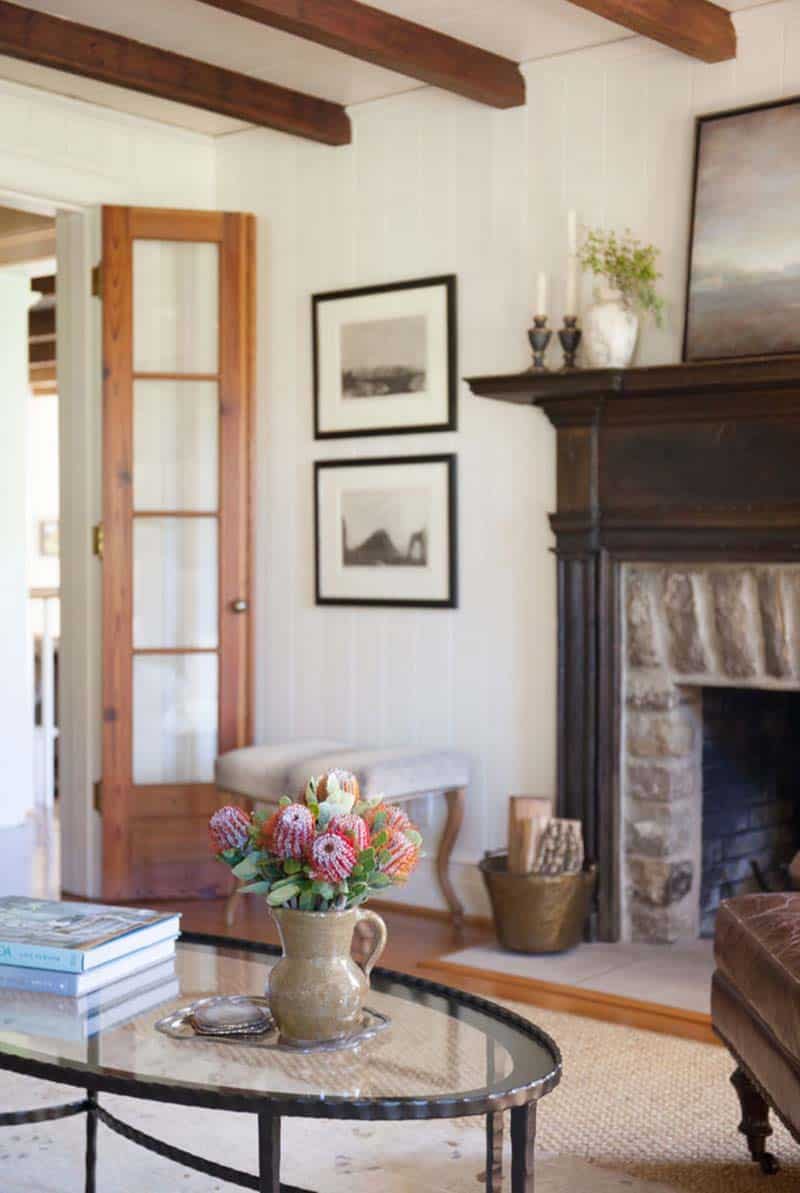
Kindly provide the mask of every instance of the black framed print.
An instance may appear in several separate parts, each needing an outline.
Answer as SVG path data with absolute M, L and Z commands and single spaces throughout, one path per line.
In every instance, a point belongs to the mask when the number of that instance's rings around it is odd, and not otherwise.
M 316 604 L 357 605 L 454 608 L 457 604 L 456 456 L 452 454 L 325 461 L 315 463 Z
M 800 208 L 800 98 L 789 99 L 701 117 L 697 121 L 694 182 L 683 357 L 685 361 L 780 355 L 800 352 L 800 324 L 796 316 L 800 289 L 800 250 L 796 225 Z
M 456 286 L 455 274 L 312 295 L 314 382 L 314 430 L 316 439 L 456 430 L 457 375 Z

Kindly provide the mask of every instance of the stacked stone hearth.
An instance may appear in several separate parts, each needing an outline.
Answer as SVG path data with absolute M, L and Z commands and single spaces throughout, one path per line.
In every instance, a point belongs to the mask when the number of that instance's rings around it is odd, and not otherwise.
M 625 566 L 625 594 L 620 786 L 623 817 L 623 935 L 629 938 L 663 942 L 698 933 L 702 826 L 702 687 L 711 685 L 800 690 L 800 567 L 793 565 L 768 566 L 699 564 L 684 565 L 637 564 Z

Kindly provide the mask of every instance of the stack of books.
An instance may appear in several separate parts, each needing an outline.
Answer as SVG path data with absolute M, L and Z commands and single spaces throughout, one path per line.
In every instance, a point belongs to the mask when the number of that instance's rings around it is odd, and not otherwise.
M 180 915 L 133 908 L 37 900 L 25 897 L 11 896 L 0 898 L 0 1030 L 78 1040 L 120 1024 L 177 996 L 179 987 L 175 972 L 175 942 L 179 932 Z

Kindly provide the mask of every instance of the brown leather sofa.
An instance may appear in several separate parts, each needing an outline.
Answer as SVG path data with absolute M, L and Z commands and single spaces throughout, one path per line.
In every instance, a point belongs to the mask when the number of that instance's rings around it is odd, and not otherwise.
M 731 1079 L 741 1101 L 742 1119 L 739 1129 L 746 1137 L 752 1157 L 766 1174 L 778 1171 L 776 1158 L 766 1150 L 766 1139 L 772 1132 L 768 1119 L 771 1108 L 800 1143 L 800 894 L 746 894 L 723 903 L 718 913 L 715 938 L 716 971 L 712 982 L 712 1017 L 714 1029 L 732 1053 L 738 1066 Z

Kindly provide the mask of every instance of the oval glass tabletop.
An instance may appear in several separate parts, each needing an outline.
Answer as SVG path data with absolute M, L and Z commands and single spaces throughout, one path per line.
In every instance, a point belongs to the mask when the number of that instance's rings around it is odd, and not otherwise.
M 485 1112 L 528 1102 L 549 1092 L 560 1080 L 561 1058 L 555 1043 L 531 1022 L 491 1002 L 417 978 L 375 969 L 366 1005 L 390 1019 L 389 1029 L 351 1049 L 310 1053 L 256 1047 L 249 1043 L 200 1038 L 172 1039 L 154 1028 L 160 1018 L 194 1001 L 214 995 L 263 994 L 269 970 L 279 954 L 269 946 L 184 935 L 176 950 L 177 984 L 165 987 L 166 999 L 122 1022 L 112 1022 L 86 1039 L 69 1037 L 55 1012 L 70 1000 L 20 991 L 0 991 L 0 1066 L 73 1084 L 168 1101 L 254 1111 L 267 1098 L 280 1113 L 330 1117 L 421 1118 Z

